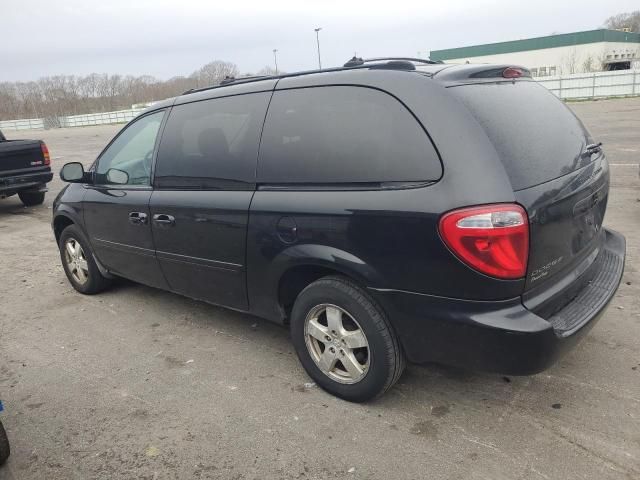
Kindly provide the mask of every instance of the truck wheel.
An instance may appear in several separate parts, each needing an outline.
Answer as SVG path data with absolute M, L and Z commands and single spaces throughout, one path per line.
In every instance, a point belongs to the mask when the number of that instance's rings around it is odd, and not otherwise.
M 88 242 L 80 229 L 75 225 L 70 225 L 63 230 L 60 236 L 59 247 L 62 264 L 66 275 L 72 286 L 79 292 L 85 294 L 93 294 L 101 292 L 111 284 L 111 280 L 103 276 L 97 266 Z
M 0 465 L 3 465 L 6 461 L 10 454 L 10 447 L 7 435 L 5 429 L 0 421 Z
M 25 206 L 34 206 L 39 205 L 43 203 L 45 198 L 45 192 L 17 192 L 20 199 Z
M 307 286 L 296 299 L 291 316 L 291 329 L 293 343 L 299 358 L 305 369 L 317 384 L 330 393 L 348 401 L 359 402 L 370 400 L 384 393 L 396 383 L 405 367 L 405 360 L 398 340 L 383 311 L 364 290 L 345 278 L 332 276 L 323 278 Z

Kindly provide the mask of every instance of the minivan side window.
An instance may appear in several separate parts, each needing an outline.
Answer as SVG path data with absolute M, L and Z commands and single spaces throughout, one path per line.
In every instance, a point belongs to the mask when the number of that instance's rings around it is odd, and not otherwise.
M 217 190 L 242 190 L 253 189 L 255 185 L 255 174 L 260 134 L 271 92 L 256 93 L 212 99 L 174 106 L 171 112 L 160 143 L 154 182 L 156 188 L 164 189 Z
M 128 176 L 127 185 L 150 185 L 151 169 L 154 149 L 158 132 L 164 115 L 164 111 L 158 111 L 135 120 L 123 130 L 101 155 L 97 164 L 95 183 L 101 185 L 111 184 L 109 170 L 113 169 L 125 172 Z
M 429 137 L 407 108 L 391 95 L 375 89 L 355 86 L 328 86 L 276 91 L 270 104 L 263 133 L 258 164 L 258 182 L 284 184 L 328 184 L 432 181 L 441 177 L 442 169 L 439 157 Z

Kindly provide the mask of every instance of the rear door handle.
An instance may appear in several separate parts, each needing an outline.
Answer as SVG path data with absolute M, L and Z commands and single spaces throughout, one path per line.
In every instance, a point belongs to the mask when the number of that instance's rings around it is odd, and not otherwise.
M 173 216 L 166 214 L 154 214 L 153 217 L 153 221 L 160 226 L 166 226 L 166 227 L 175 225 L 175 219 Z
M 129 215 L 129 221 L 131 224 L 138 225 L 142 225 L 147 224 L 148 220 L 148 217 L 146 213 L 140 212 L 131 212 Z

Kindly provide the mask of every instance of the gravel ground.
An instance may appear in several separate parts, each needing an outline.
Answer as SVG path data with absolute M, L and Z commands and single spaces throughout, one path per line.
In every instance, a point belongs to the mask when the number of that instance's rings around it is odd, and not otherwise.
M 77 295 L 65 279 L 50 228 L 51 202 L 63 183 L 54 179 L 45 206 L 26 209 L 15 197 L 0 201 L 0 393 L 7 411 L 1 416 L 14 448 L 8 464 L 0 470 L 0 479 L 171 479 L 200 478 L 231 479 L 310 479 L 333 478 L 374 479 L 640 479 L 640 192 L 638 174 L 640 147 L 640 98 L 582 103 L 570 105 L 605 146 L 612 168 L 613 181 L 606 225 L 627 235 L 627 268 L 620 288 L 607 313 L 582 344 L 547 372 L 529 377 L 502 377 L 436 366 L 410 366 L 396 387 L 380 400 L 364 405 L 349 404 L 325 393 L 312 384 L 296 360 L 286 329 L 262 320 L 127 282 L 96 297 Z M 56 173 L 64 162 L 81 161 L 88 165 L 119 127 L 106 126 L 27 133 L 44 139 L 50 145 Z

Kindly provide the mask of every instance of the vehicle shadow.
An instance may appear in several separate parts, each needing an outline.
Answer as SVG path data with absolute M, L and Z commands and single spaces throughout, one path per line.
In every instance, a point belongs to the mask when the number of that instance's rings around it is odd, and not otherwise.
M 221 333 L 237 339 L 260 343 L 263 355 L 271 355 L 279 361 L 291 362 L 298 371 L 295 382 L 303 385 L 312 381 L 298 365 L 298 361 L 290 339 L 288 327 L 276 324 L 252 315 L 229 310 L 168 292 L 140 285 L 125 279 L 117 279 L 110 290 L 100 295 L 106 297 L 105 302 L 114 303 L 142 297 L 145 303 L 150 303 L 160 312 L 180 312 L 179 316 L 184 319 L 177 322 L 174 327 L 187 323 L 203 335 Z M 477 372 L 437 364 L 411 365 L 406 369 L 396 386 L 380 398 L 367 404 L 383 408 L 405 408 L 407 404 L 418 404 L 430 405 L 434 410 L 434 415 L 444 415 L 451 404 L 475 402 L 482 404 L 488 400 L 492 403 L 508 403 L 512 398 L 514 389 L 526 387 L 529 377 L 514 377 Z M 330 395 L 322 391 L 321 395 Z
M 49 198 L 45 198 L 45 203 L 41 205 L 29 207 L 24 206 L 17 195 L 15 195 L 7 198 L 0 199 L 0 217 L 12 215 L 28 216 L 45 212 L 50 216 L 51 213 L 48 202 Z

